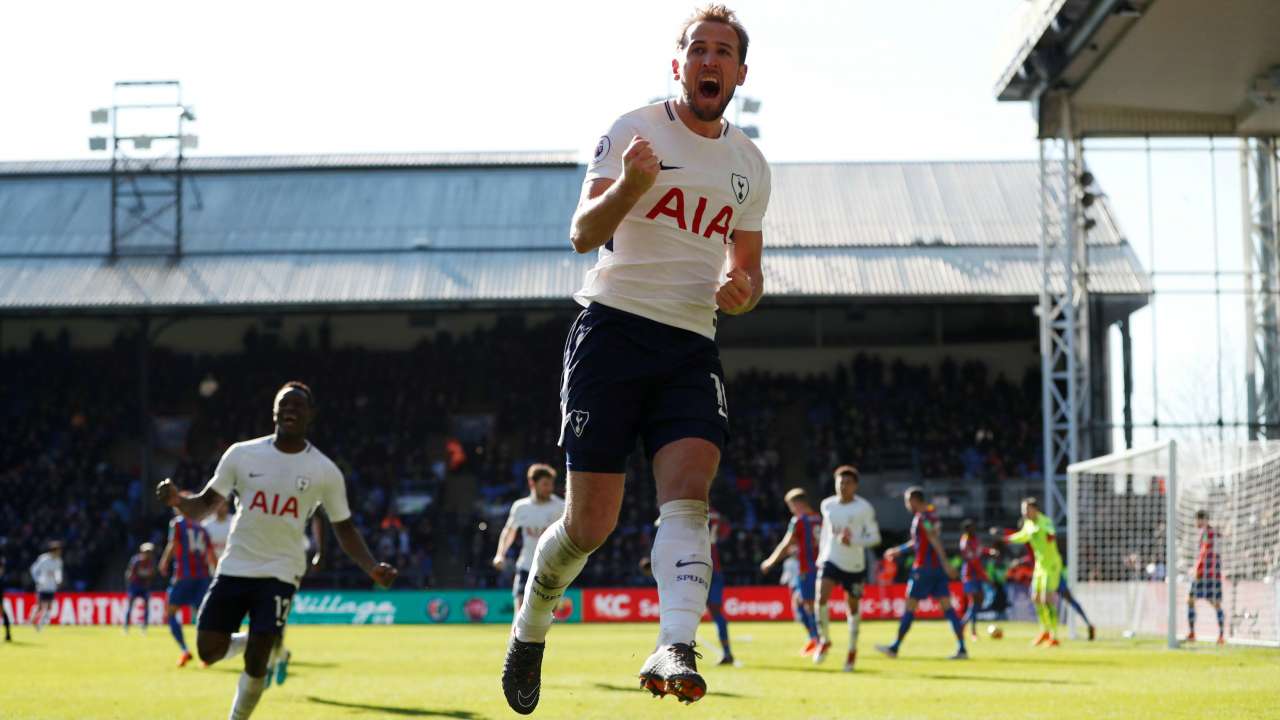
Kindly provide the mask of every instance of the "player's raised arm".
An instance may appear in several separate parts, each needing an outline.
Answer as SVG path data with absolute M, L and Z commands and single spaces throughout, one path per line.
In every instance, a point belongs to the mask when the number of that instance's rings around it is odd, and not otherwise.
M 653 185 L 658 176 L 660 162 L 647 139 L 635 135 L 622 156 L 621 177 L 616 181 L 609 178 L 597 178 L 584 185 L 579 204 L 571 221 L 570 240 L 577 253 L 585 253 L 600 247 L 611 239 L 626 215 Z
M 176 508 L 186 517 L 197 522 L 210 514 L 224 498 L 217 492 L 207 487 L 198 494 L 182 493 L 170 479 L 167 478 L 156 486 L 155 495 L 158 501 L 165 506 Z

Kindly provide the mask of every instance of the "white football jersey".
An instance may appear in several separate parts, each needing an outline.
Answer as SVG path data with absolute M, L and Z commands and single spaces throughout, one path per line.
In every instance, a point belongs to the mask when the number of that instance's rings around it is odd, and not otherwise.
M 60 557 L 56 557 L 49 551 L 38 556 L 37 560 L 31 565 L 30 570 L 37 592 L 55 592 L 63 580 L 63 562 Z
M 323 505 L 331 521 L 337 523 L 351 517 L 342 473 L 330 459 L 309 443 L 303 452 L 289 454 L 281 451 L 273 444 L 273 435 L 231 445 L 222 458 L 208 487 L 226 498 L 234 491 L 239 497 L 239 511 L 232 522 L 226 547 L 217 569 L 218 575 L 254 578 L 271 577 L 297 586 L 304 574 L 306 562 L 303 539 L 308 519 L 318 506 Z
M 850 503 L 841 503 L 839 496 L 832 496 L 823 500 L 820 507 L 823 518 L 817 562 L 819 566 L 828 561 L 847 572 L 863 572 L 866 568 L 866 548 L 880 544 L 881 540 L 873 506 L 863 498 L 856 495 Z
M 770 167 L 756 146 L 741 130 L 724 121 L 721 136 L 712 139 L 694 133 L 677 116 L 672 100 L 636 109 L 618 119 L 606 135 L 600 138 L 585 177 L 586 184 L 602 178 L 617 180 L 622 176 L 624 153 L 635 135 L 648 139 L 662 166 L 655 184 L 626 215 L 611 240 L 599 249 L 596 265 L 589 271 L 575 299 L 585 307 L 593 301 L 714 339 L 716 314 L 715 292 L 727 275 L 727 250 L 735 230 L 760 231 L 771 191 Z
M 531 497 L 522 498 L 514 502 L 510 509 L 506 526 L 519 528 L 522 541 L 522 546 L 516 564 L 518 570 L 531 570 L 535 548 L 540 537 L 546 529 L 564 514 L 565 500 L 553 494 L 546 502 L 538 503 Z
M 233 515 L 229 514 L 220 521 L 215 515 L 207 517 L 202 524 L 208 533 L 210 537 L 215 557 L 220 559 L 225 549 L 233 519 Z

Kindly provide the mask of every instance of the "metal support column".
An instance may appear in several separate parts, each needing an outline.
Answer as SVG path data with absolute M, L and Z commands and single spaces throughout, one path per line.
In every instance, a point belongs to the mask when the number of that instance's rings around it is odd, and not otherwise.
M 1066 97 L 1062 97 L 1062 137 L 1040 141 L 1041 243 L 1042 286 L 1039 305 L 1044 455 L 1044 509 L 1058 524 L 1066 519 L 1066 471 L 1068 464 L 1078 461 L 1087 450 L 1086 431 L 1089 425 L 1088 298 L 1087 246 L 1081 209 L 1083 161 L 1082 144 L 1071 135 L 1070 108 Z
M 1280 159 L 1277 138 L 1250 139 L 1241 145 L 1241 176 L 1246 284 L 1246 333 L 1247 353 L 1245 365 L 1249 439 L 1280 439 Z

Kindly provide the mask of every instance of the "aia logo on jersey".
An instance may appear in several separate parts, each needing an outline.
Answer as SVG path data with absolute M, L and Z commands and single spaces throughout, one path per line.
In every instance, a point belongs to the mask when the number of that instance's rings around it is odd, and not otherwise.
M 741 204 L 745 201 L 749 193 L 749 182 L 746 177 L 737 173 L 731 173 L 731 188 L 738 203 Z
M 674 219 L 679 229 L 701 235 L 710 240 L 714 234 L 720 234 L 724 243 L 728 243 L 730 228 L 733 216 L 733 209 L 725 204 L 704 227 L 703 224 L 709 200 L 705 197 L 699 196 L 691 217 L 687 216 L 685 195 L 680 187 L 672 187 L 663 196 L 646 214 L 647 219 L 655 220 L 660 214 Z M 745 199 L 745 189 L 741 195 Z
M 256 491 L 249 506 L 249 510 L 257 509 L 267 514 L 279 516 L 291 515 L 295 518 L 299 517 L 297 497 L 287 496 L 282 504 L 280 495 L 272 494 L 269 505 L 265 492 Z

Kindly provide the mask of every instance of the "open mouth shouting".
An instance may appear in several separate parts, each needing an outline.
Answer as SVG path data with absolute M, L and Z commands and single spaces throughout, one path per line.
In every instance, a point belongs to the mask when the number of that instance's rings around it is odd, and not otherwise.
M 721 82 L 719 78 L 713 75 L 707 74 L 699 78 L 696 85 L 696 93 L 698 97 L 705 100 L 714 101 L 720 98 L 721 86 Z

